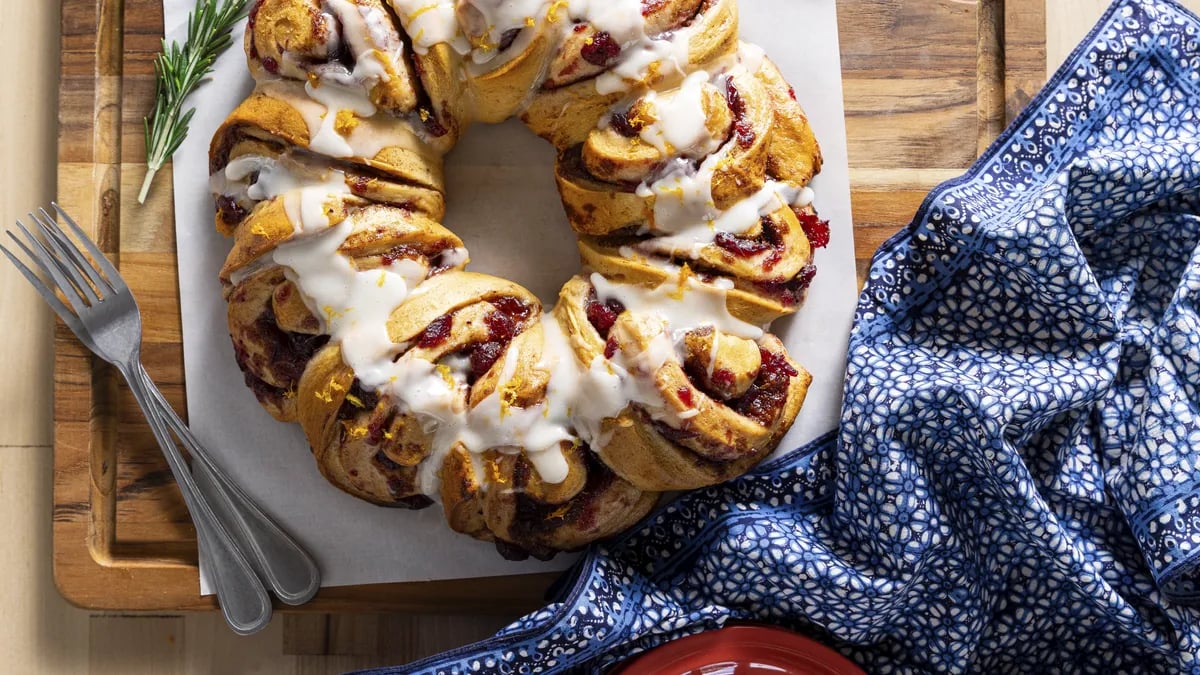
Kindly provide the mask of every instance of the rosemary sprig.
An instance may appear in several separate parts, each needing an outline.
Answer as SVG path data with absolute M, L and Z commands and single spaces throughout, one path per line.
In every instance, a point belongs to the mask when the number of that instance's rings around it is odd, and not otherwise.
M 156 98 L 153 110 L 144 120 L 147 161 L 147 173 L 138 198 L 139 203 L 144 203 L 155 175 L 175 153 L 186 136 L 195 108 L 183 111 L 183 102 L 204 80 L 210 72 L 217 57 L 232 44 L 231 29 L 246 13 L 249 0 L 198 0 L 195 8 L 189 16 L 186 42 L 181 46 L 173 40 L 168 46 L 166 39 L 162 39 L 162 51 L 155 61 L 156 83 Z

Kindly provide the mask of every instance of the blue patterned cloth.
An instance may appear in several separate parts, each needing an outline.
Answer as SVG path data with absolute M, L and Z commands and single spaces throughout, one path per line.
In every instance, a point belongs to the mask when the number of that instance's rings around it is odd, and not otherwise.
M 1200 672 L 1200 611 L 1185 606 L 1200 599 L 1200 200 L 1200 20 L 1171 2 L 1119 0 L 1028 109 L 967 175 L 934 190 L 910 227 L 879 249 L 857 311 L 840 431 L 731 483 L 685 496 L 622 538 L 591 550 L 565 582 L 555 602 L 490 639 L 393 672 L 593 672 L 667 640 L 745 619 L 785 625 L 825 641 L 873 672 Z

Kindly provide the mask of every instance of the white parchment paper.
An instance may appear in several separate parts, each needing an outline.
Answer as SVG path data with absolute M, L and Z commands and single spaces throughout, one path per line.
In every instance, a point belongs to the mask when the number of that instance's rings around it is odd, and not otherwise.
M 210 139 L 224 118 L 252 90 L 238 28 L 236 45 L 219 59 L 212 81 L 188 102 L 197 107 L 190 134 L 174 158 L 175 209 L 188 409 L 192 429 L 230 474 L 316 556 L 326 586 L 508 575 L 566 568 L 574 557 L 562 556 L 550 563 L 505 561 L 488 545 L 447 529 L 438 506 L 416 512 L 378 508 L 342 493 L 320 477 L 299 426 L 278 423 L 262 410 L 243 382 L 228 335 L 218 273 L 231 244 L 214 230 L 212 201 L 207 186 L 207 153 Z M 773 325 L 795 358 L 813 372 L 814 380 L 803 411 L 777 452 L 788 452 L 837 427 L 846 349 L 857 294 L 835 0 L 743 0 L 740 5 L 742 39 L 761 45 L 788 78 L 809 115 L 826 159 L 823 171 L 813 184 L 818 209 L 833 225 L 832 245 L 817 253 L 818 274 L 802 311 Z M 554 187 L 552 147 L 514 121 L 502 125 L 473 127 L 447 162 L 449 208 L 445 224 L 463 238 L 472 256 L 471 270 L 499 275 L 523 284 L 552 308 L 560 286 L 580 267 L 573 238 Z M 195 0 L 163 0 L 168 39 L 184 40 L 186 18 Z M 211 593 L 202 571 L 201 593 Z

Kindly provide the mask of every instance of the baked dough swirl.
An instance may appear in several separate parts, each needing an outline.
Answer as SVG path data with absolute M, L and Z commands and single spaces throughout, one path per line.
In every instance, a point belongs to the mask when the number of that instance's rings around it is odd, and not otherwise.
M 625 530 L 651 510 L 661 492 L 705 487 L 743 474 L 774 449 L 802 406 L 811 377 L 763 327 L 798 307 L 814 274 L 813 251 L 828 242 L 828 226 L 817 218 L 808 184 L 821 167 L 819 148 L 794 92 L 761 49 L 738 42 L 734 0 L 257 0 L 252 9 L 244 45 L 257 88 L 230 116 L 213 139 L 209 162 L 218 229 L 235 240 L 221 275 L 236 358 L 259 402 L 278 420 L 300 422 L 323 476 L 349 494 L 380 505 L 422 509 L 439 501 L 452 529 L 495 543 L 506 557 L 549 557 Z M 469 258 L 462 241 L 440 223 L 446 210 L 442 160 L 471 122 L 496 122 L 516 116 L 559 149 L 556 180 L 585 265 L 547 314 L 537 297 L 510 281 L 465 271 Z

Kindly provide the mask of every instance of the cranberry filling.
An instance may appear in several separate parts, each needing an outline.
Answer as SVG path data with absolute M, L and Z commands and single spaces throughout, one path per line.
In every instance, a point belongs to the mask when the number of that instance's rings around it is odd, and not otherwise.
M 382 469 L 388 471 L 398 471 L 404 468 L 403 467 L 389 458 L 384 451 L 381 450 L 377 452 L 372 461 Z
M 604 353 L 606 359 L 612 359 L 619 350 L 619 346 L 614 336 L 609 336 L 606 342 Z
M 504 349 L 504 344 L 499 342 L 489 341 L 478 345 L 472 350 L 469 357 L 473 379 L 475 380 L 487 373 L 499 358 Z
M 351 192 L 356 195 L 363 195 L 369 188 L 370 179 L 368 176 L 361 174 L 357 174 L 350 177 L 350 184 Z
M 830 229 L 829 222 L 824 220 L 819 219 L 816 215 L 804 212 L 797 212 L 796 214 L 801 224 L 803 230 L 813 248 L 823 248 L 829 244 L 830 240 Z
M 630 117 L 628 111 L 613 114 L 611 118 L 611 123 L 614 129 L 622 136 L 628 138 L 633 138 L 638 137 L 643 127 L 640 122 L 634 122 Z
M 417 494 L 405 497 L 399 497 L 389 506 L 409 510 L 422 510 L 431 506 L 434 504 L 433 500 L 424 495 Z M 391 478 L 388 482 L 389 489 L 394 495 L 401 494 L 405 491 L 404 485 L 399 479 Z
M 427 91 L 425 87 L 417 87 L 418 95 L 417 115 L 419 119 L 429 134 L 435 138 L 439 138 L 449 133 L 449 129 L 440 120 Z M 420 56 L 413 50 L 408 50 L 411 65 L 418 78 L 424 79 L 424 70 Z M 447 103 L 443 100 L 443 109 L 448 108 Z
M 506 557 L 514 556 L 519 560 L 531 555 L 540 559 L 548 559 L 554 555 L 554 551 L 540 544 L 544 534 L 566 525 L 576 530 L 587 531 L 595 528 L 604 496 L 610 489 L 617 478 L 594 454 L 588 447 L 584 446 L 581 450 L 586 466 L 587 483 L 582 490 L 566 504 L 560 505 L 543 503 L 527 496 L 525 489 L 532 476 L 532 469 L 525 458 L 518 459 L 514 468 L 512 479 L 514 514 L 509 533 L 514 541 L 497 541 L 497 550 Z
M 243 375 L 245 384 L 252 392 L 261 403 L 278 405 L 285 394 L 284 390 L 273 386 L 255 375 L 243 365 Z M 242 359 L 238 358 L 240 366 L 242 363 Z
M 718 387 L 727 390 L 732 388 L 735 382 L 735 377 L 732 371 L 722 368 L 714 371 L 710 378 L 712 383 Z
M 268 306 L 256 322 L 255 329 L 258 334 L 270 347 L 269 361 L 279 375 L 290 383 L 298 381 L 302 375 L 307 364 L 315 353 L 329 341 L 329 335 L 312 335 L 285 331 L 279 328 L 272 308 Z
M 472 383 L 491 369 L 502 354 L 505 348 L 519 332 L 521 325 L 532 315 L 532 307 L 515 298 L 505 296 L 489 301 L 497 310 L 485 316 L 484 322 L 489 331 L 488 340 L 475 346 L 470 352 L 469 358 L 471 366 Z
M 452 269 L 452 266 L 447 259 L 446 251 L 442 251 L 434 260 L 428 276 L 436 276 Z
M 392 266 L 397 260 L 404 259 L 412 259 L 419 256 L 419 252 L 410 246 L 404 245 L 399 245 L 382 254 L 381 259 L 382 266 Z
M 434 348 L 444 343 L 449 337 L 452 326 L 454 313 L 451 313 L 437 318 L 429 324 L 419 337 L 418 342 L 418 347 L 426 349 Z
M 430 135 L 436 138 L 444 137 L 449 131 L 437 118 L 435 114 L 427 107 L 420 107 L 420 115 L 427 130 Z
M 232 197 L 227 195 L 222 195 L 216 198 L 217 208 L 224 222 L 234 224 L 241 223 L 245 218 L 247 214 L 246 210 Z
M 738 257 L 747 258 L 760 254 L 772 248 L 771 244 L 762 240 L 739 237 L 725 232 L 719 232 L 716 236 L 714 242 L 718 247 Z
M 818 269 L 810 263 L 800 271 L 794 279 L 788 280 L 759 282 L 754 285 L 763 293 L 776 298 L 783 304 L 787 306 L 795 306 L 799 305 L 804 293 L 810 286 Z
M 764 270 L 771 270 L 782 260 L 784 252 L 784 246 L 782 234 L 773 220 L 765 216 L 761 219 L 762 233 L 759 238 L 750 238 L 740 237 L 724 232 L 718 233 L 714 240 L 714 244 L 732 255 L 742 258 L 750 258 L 770 250 L 770 254 L 763 259 L 762 266 Z
M 248 14 L 248 27 L 252 32 L 255 28 L 258 14 L 265 0 L 256 0 Z
M 604 67 L 620 56 L 621 48 L 609 32 L 601 31 L 592 36 L 589 43 L 584 45 L 581 51 L 582 58 L 595 66 Z
M 339 410 L 338 419 L 343 420 L 351 419 L 361 412 L 369 412 L 375 409 L 379 402 L 379 395 L 375 392 L 364 389 L 360 381 L 355 379 L 349 391 L 346 399 Z M 369 434 L 368 441 L 370 445 L 378 445 L 378 442 L 372 442 L 374 436 Z M 382 439 L 382 429 L 380 429 L 380 439 Z M 368 432 L 373 431 L 369 425 Z
M 394 421 L 397 414 L 396 410 L 392 408 L 383 416 L 373 416 L 367 427 L 368 434 L 367 439 L 367 444 L 373 446 L 380 446 L 386 439 L 386 433 Z
M 278 74 L 279 70 L 279 63 L 273 58 L 268 56 L 261 59 L 262 65 L 266 71 L 272 74 Z
M 734 118 L 734 131 L 739 144 L 744 148 L 752 146 L 756 139 L 756 134 L 747 116 L 746 105 L 731 77 L 727 82 L 726 98 L 728 106 Z
M 506 316 L 514 322 L 523 322 L 527 320 L 532 313 L 532 307 L 516 298 L 506 296 L 489 301 L 498 311 Z
M 268 302 L 262 313 L 249 330 L 249 339 L 267 347 L 267 354 L 252 357 L 244 346 L 235 341 L 235 358 L 244 375 L 245 382 L 260 401 L 278 404 L 286 391 L 300 379 L 306 366 L 313 354 L 328 342 L 329 337 L 322 335 L 310 335 L 285 331 L 278 327 L 272 307 Z M 284 381 L 285 387 L 275 387 L 255 374 L 255 368 L 269 365 L 274 369 L 277 378 Z
M 604 303 L 600 303 L 593 287 L 590 291 L 585 306 L 585 310 L 588 320 L 602 337 L 607 338 L 619 315 L 625 311 L 624 305 L 615 299 L 611 299 Z
M 798 376 L 798 371 L 788 363 L 784 355 L 760 349 L 762 364 L 757 378 L 743 397 L 730 405 L 738 412 L 757 421 L 765 427 L 774 422 L 787 399 L 789 385 L 792 378 Z
M 693 408 L 695 405 L 695 401 L 693 392 L 691 388 L 685 386 L 683 387 L 679 387 L 676 392 L 682 403 L 689 408 Z
M 509 49 L 515 41 L 521 32 L 522 29 L 518 28 L 513 28 L 504 32 L 501 37 L 498 47 L 498 52 L 503 52 Z

